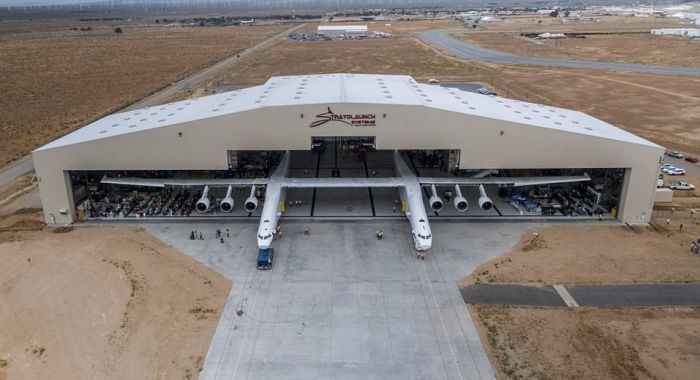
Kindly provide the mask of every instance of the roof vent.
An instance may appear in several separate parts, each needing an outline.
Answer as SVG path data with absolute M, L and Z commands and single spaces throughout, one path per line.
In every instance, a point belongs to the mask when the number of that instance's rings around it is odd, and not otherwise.
M 530 120 L 531 120 L 531 117 L 527 116 L 524 116 L 525 119 Z
M 584 129 L 591 131 L 593 131 L 593 128 L 589 127 L 584 127 Z
M 120 125 L 117 123 L 115 124 L 113 124 L 112 127 L 116 127 Z
M 475 110 L 475 107 L 469 106 L 468 108 L 472 110 Z
M 101 134 L 103 134 L 107 132 L 107 130 L 102 130 L 98 132 Z
M 562 123 L 557 121 L 558 122 L 554 122 L 554 124 L 558 125 L 562 125 Z
M 580 124 L 580 122 L 578 121 L 572 121 L 573 124 Z
M 216 108 L 211 111 L 213 112 L 218 112 L 219 110 L 220 109 Z
M 546 119 L 550 119 L 550 117 L 545 115 L 546 116 L 542 116 Z
M 390 99 L 393 98 L 391 95 L 387 95 L 386 98 Z
M 132 124 L 127 127 L 129 128 L 133 128 L 137 126 L 134 124 Z
M 130 117 L 123 118 L 125 119 L 123 120 L 127 121 L 131 119 Z
M 145 119 L 141 119 L 138 121 L 143 122 L 144 122 L 148 119 L 143 118 Z
M 253 103 L 261 103 L 261 101 L 259 100 L 257 100 Z
M 183 107 L 179 107 L 179 108 L 176 109 L 178 110 L 183 110 Z
M 159 122 L 165 122 L 165 119 L 161 119 L 159 120 L 157 121 Z
M 170 113 L 170 114 L 167 115 L 169 116 L 174 116 L 174 113 Z

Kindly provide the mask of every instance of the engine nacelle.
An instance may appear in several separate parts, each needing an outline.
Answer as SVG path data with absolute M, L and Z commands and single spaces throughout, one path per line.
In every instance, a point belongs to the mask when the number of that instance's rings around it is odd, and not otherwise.
M 455 185 L 455 195 L 453 203 L 454 203 L 454 207 L 460 212 L 465 212 L 468 208 L 468 204 L 467 200 L 463 197 L 460 190 L 459 185 Z
M 219 207 L 222 212 L 228 213 L 232 211 L 234 207 L 234 200 L 232 196 L 232 186 L 229 185 L 227 191 L 226 195 L 222 201 L 220 203 Z
M 252 186 L 250 196 L 246 199 L 244 207 L 245 207 L 246 211 L 251 212 L 255 211 L 257 209 L 258 205 L 258 200 L 256 196 L 255 197 L 256 186 Z
M 210 187 L 206 186 L 205 187 L 203 191 L 202 196 L 196 203 L 195 207 L 197 212 L 202 213 L 204 213 L 209 209 L 210 205 L 210 201 L 208 196 L 209 188 Z
M 436 190 L 435 185 L 431 185 L 431 190 L 432 194 L 429 200 L 430 206 L 433 211 L 440 211 L 443 207 L 443 203 L 442 199 L 438 196 Z
M 479 185 L 479 190 L 480 196 L 478 200 L 479 205 L 481 209 L 487 211 L 493 208 L 493 203 L 491 199 L 487 196 L 484 188 L 483 185 Z

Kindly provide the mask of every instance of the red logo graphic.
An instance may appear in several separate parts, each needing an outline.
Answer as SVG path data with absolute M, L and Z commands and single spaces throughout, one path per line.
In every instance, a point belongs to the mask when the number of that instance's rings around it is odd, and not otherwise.
M 352 126 L 376 126 L 376 114 L 335 114 L 328 106 L 327 111 L 316 115 L 317 120 L 308 125 L 312 128 L 320 126 L 329 122 L 334 121 L 340 122 Z

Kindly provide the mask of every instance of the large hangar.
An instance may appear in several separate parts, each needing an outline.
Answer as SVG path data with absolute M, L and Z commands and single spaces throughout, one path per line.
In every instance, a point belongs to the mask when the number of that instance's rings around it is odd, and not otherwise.
M 309 216 L 288 207 L 323 199 L 323 188 L 339 188 L 334 194 L 357 196 L 356 187 L 367 187 L 372 204 L 370 216 L 394 216 L 402 211 L 417 214 L 407 202 L 405 181 L 409 176 L 429 217 L 499 217 L 544 216 L 610 217 L 634 224 L 649 222 L 663 148 L 646 140 L 580 112 L 420 83 L 409 76 L 385 75 L 330 74 L 274 77 L 262 85 L 170 104 L 110 115 L 33 151 L 33 156 L 46 220 L 48 224 L 70 223 L 80 219 L 104 218 L 201 216 L 259 216 L 258 200 L 275 214 L 320 217 L 312 203 Z M 433 202 L 441 197 L 455 201 L 455 209 Z M 357 208 L 346 207 L 348 215 L 359 216 Z M 274 205 L 266 205 L 272 191 L 276 191 Z M 383 199 L 390 203 L 384 208 L 374 205 Z M 206 208 L 196 201 L 207 195 Z M 275 174 L 282 182 L 271 183 Z M 456 199 L 465 199 L 461 208 Z

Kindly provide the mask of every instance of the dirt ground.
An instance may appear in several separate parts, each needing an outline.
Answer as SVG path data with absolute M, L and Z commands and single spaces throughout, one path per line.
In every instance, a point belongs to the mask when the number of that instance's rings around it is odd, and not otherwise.
M 44 228 L 38 193 L 35 189 L 0 210 L 0 298 L 3 306 L 0 310 L 0 379 L 193 379 L 197 377 L 231 287 L 231 282 L 138 228 L 114 227 Z
M 68 31 L 73 24 L 67 23 L 64 28 L 33 32 L 11 33 L 7 31 L 0 33 L 0 91 L 3 95 L 0 100 L 0 132 L 4 137 L 0 142 L 0 167 L 27 154 L 33 149 L 81 126 L 91 120 L 121 108 L 187 75 L 283 30 L 286 26 L 264 26 L 188 28 L 176 27 L 124 27 L 122 34 L 115 34 L 111 27 L 97 26 L 90 32 Z
M 333 41 L 300 41 L 286 40 L 275 47 L 245 61 L 229 72 L 221 75 L 215 83 L 220 86 L 231 85 L 252 85 L 264 83 L 270 76 L 289 75 L 300 75 L 312 73 L 381 73 L 411 75 L 421 81 L 435 76 L 444 79 L 462 79 L 472 77 L 483 69 L 477 65 L 435 54 L 432 49 L 411 38 L 394 38 L 390 39 Z
M 694 77 L 584 70 L 510 66 L 494 71 L 492 76 L 482 77 L 482 82 L 493 88 L 502 96 L 582 111 L 666 147 L 700 155 L 700 78 Z
M 690 27 L 690 23 L 686 20 L 682 20 L 677 18 L 657 17 L 611 16 L 594 16 L 577 19 L 573 17 L 565 18 L 557 18 L 546 16 L 524 15 L 520 16 L 509 16 L 493 21 L 479 23 L 475 31 L 495 31 L 522 32 L 526 33 L 533 32 L 575 32 L 596 31 L 613 32 L 648 31 L 653 28 L 673 28 Z
M 481 46 L 525 56 L 537 56 L 612 62 L 696 67 L 700 67 L 700 40 L 690 40 L 684 37 L 666 36 L 657 36 L 649 34 L 591 35 L 584 38 L 571 38 L 551 40 L 539 40 L 531 38 L 522 37 L 517 33 L 462 33 L 454 35 L 464 40 Z
M 695 379 L 700 368 L 700 308 L 646 308 L 608 309 L 586 308 L 579 309 L 559 308 L 544 308 L 479 305 L 469 307 L 472 314 L 476 313 L 477 325 L 482 341 L 487 342 L 487 352 L 499 379 Z
M 681 221 L 672 219 L 670 224 L 666 225 L 664 220 L 657 220 L 648 227 L 586 224 L 563 224 L 526 232 L 508 254 L 482 265 L 471 275 L 460 282 L 462 286 L 476 282 L 492 283 L 572 284 L 678 282 L 700 282 L 700 257 L 689 252 L 690 241 L 700 236 L 700 221 Z M 679 231 L 679 223 L 684 223 L 683 230 Z

